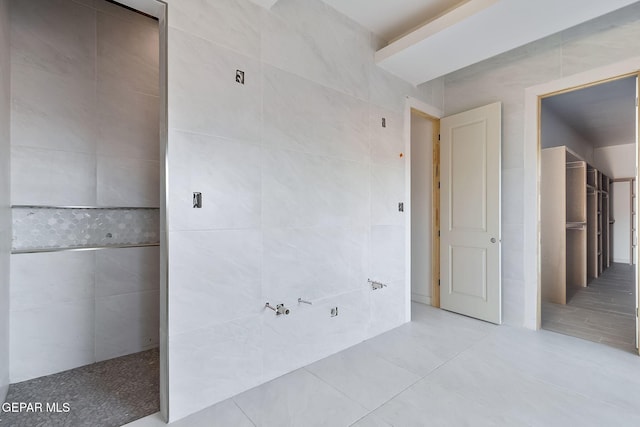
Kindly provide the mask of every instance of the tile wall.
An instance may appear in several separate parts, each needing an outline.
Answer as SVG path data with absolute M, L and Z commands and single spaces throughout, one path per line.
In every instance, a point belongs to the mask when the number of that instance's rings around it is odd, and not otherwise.
M 158 208 L 160 191 L 159 168 L 159 47 L 158 22 L 104 1 L 41 0 L 25 1 L 11 0 L 11 201 L 13 205 L 90 206 Z M 157 246 L 94 251 L 18 254 L 11 255 L 11 382 L 17 382 L 158 346 L 159 276 L 159 252 Z M 135 217 L 125 223 L 117 219 L 119 215 L 143 216 L 151 210 L 90 211 L 97 218 L 89 224 L 86 210 L 57 210 L 58 217 L 41 219 L 52 210 L 14 209 L 14 249 L 37 246 L 80 246 L 109 244 L 110 239 L 99 233 L 98 224 L 117 227 L 111 239 L 132 240 L 124 235 L 128 230 L 142 240 L 159 239 L 157 208 L 148 223 L 137 223 Z M 39 234 L 53 218 L 61 229 L 66 227 L 71 231 L 53 242 Z M 81 235 L 78 225 L 88 226 Z
M 439 95 L 440 82 L 418 89 L 375 67 L 373 56 L 378 39 L 319 0 L 280 0 L 268 11 L 247 0 L 170 0 L 168 13 L 169 185 L 168 218 L 169 231 L 168 354 L 170 420 L 175 420 L 406 322 L 408 294 L 405 284 L 405 221 L 396 204 L 404 199 L 404 112 L 406 95 L 431 103 Z M 280 317 L 263 307 L 266 302 L 287 304 L 292 313 Z M 203 194 L 203 209 L 193 209 L 190 201 L 194 190 Z M 389 285 L 374 293 L 366 281 L 371 277 Z M 245 84 L 235 83 L 236 70 L 244 71 Z M 339 316 L 329 317 L 333 307 L 339 307 Z M 314 305 L 298 304 L 298 298 L 309 300 Z

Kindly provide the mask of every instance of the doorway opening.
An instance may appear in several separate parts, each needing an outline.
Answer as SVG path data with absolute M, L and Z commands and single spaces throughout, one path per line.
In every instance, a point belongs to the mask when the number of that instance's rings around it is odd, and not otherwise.
M 440 267 L 439 244 L 439 147 L 439 133 L 440 119 L 412 108 L 410 121 L 410 186 L 411 214 L 410 218 L 411 242 L 411 267 L 410 271 L 411 289 L 411 301 L 436 307 L 440 307 L 439 271 Z
M 539 113 L 540 175 L 540 267 L 541 328 L 635 352 L 637 347 L 636 313 L 637 295 L 636 253 L 635 248 L 636 236 L 637 128 L 637 75 L 633 74 L 540 97 Z

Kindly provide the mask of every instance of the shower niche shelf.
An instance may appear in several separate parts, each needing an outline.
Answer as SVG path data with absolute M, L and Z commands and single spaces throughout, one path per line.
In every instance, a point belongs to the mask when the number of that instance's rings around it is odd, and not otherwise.
M 148 246 L 159 246 L 160 228 L 160 208 L 139 207 L 51 206 L 35 206 L 13 205 L 12 210 L 13 235 L 12 244 L 12 254 L 50 252 L 68 250 L 83 250 Z

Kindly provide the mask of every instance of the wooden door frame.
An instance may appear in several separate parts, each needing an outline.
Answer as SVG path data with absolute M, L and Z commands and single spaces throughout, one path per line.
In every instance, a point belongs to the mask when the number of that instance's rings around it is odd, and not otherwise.
M 440 307 L 440 290 L 438 282 L 439 278 L 440 262 L 439 244 L 440 240 L 438 235 L 439 227 L 439 173 L 440 168 L 439 159 L 439 134 L 440 120 L 443 116 L 442 111 L 419 100 L 408 96 L 405 105 L 405 200 L 409 202 L 405 204 L 406 219 L 405 224 L 405 234 L 406 238 L 405 247 L 405 275 L 407 314 L 407 321 L 411 321 L 411 292 L 412 288 L 411 277 L 412 268 L 411 255 L 411 242 L 412 238 L 411 219 L 412 210 L 411 205 L 411 117 L 414 113 L 432 122 L 433 126 L 433 173 L 432 206 L 432 257 L 431 261 L 432 267 L 431 306 Z
M 627 77 L 636 76 L 640 82 L 640 56 L 535 86 L 525 89 L 525 135 L 524 164 L 524 245 L 525 263 L 524 267 L 525 279 L 525 288 L 524 327 L 537 330 L 541 328 L 541 279 L 540 234 L 540 215 L 541 131 L 541 102 L 543 98 L 584 88 Z M 640 280 L 640 267 L 636 263 L 636 306 L 640 306 L 639 284 Z M 636 126 L 636 145 L 640 145 L 640 126 Z M 637 84 L 636 98 L 640 99 L 640 84 Z M 637 149 L 638 157 L 635 164 L 640 164 L 640 150 Z M 637 108 L 638 122 L 640 124 L 640 109 Z M 535 282 L 526 280 L 527 277 L 535 277 Z M 635 211 L 638 212 L 638 198 L 636 198 Z M 638 231 L 638 216 L 636 215 L 635 226 Z M 636 185 L 637 185 L 638 170 L 636 169 Z M 640 337 L 636 337 L 637 342 Z

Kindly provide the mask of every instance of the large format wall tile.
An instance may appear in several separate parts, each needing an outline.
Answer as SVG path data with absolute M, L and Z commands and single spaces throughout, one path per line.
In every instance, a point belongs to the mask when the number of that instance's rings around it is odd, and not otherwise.
M 319 0 L 305 0 L 301 1 L 281 1 L 274 5 L 270 14 L 263 14 L 262 55 L 264 62 L 316 82 L 367 101 L 369 92 L 368 74 L 373 61 L 373 53 L 370 49 L 370 34 L 334 11 Z
M 397 327 L 406 322 L 406 317 L 408 302 L 408 298 L 404 280 L 395 280 L 386 283 L 387 287 L 370 292 L 370 313 L 371 319 L 367 333 L 367 338 L 370 338 Z
M 169 274 L 169 332 L 171 336 L 197 329 L 211 327 L 235 319 L 262 312 L 264 305 L 260 289 L 261 278 L 262 234 L 259 230 L 230 230 L 206 232 L 171 232 L 169 236 L 170 243 L 169 256 L 171 267 Z
M 11 119 L 12 135 L 12 146 L 27 146 L 86 153 L 95 153 L 95 104 L 96 100 L 95 83 L 92 78 L 64 76 L 20 63 L 14 63 L 12 69 L 12 115 Z
M 18 382 L 66 370 L 94 362 L 94 272 L 95 264 L 93 252 L 63 252 L 59 253 L 26 254 L 11 255 L 11 382 Z
M 94 287 L 95 251 L 79 251 L 77 252 L 62 252 L 23 254 L 19 254 L 11 256 L 11 309 L 15 311 L 41 308 L 63 303 L 93 300 L 95 292 Z
M 250 228 L 259 227 L 261 223 L 261 198 L 262 194 L 261 177 L 261 148 L 257 145 L 243 143 L 234 140 L 176 131 L 172 131 L 170 144 L 171 160 L 170 168 L 169 197 L 171 205 L 169 212 L 169 226 L 171 230 L 201 230 Z M 192 200 L 193 192 L 200 192 L 202 196 L 202 208 L 194 209 Z
M 172 390 L 169 409 L 172 418 L 178 419 L 259 384 L 261 380 L 263 347 L 262 326 L 260 318 L 251 317 L 230 322 L 208 329 L 201 329 L 172 337 L 168 357 L 172 366 L 169 372 Z
M 134 207 L 159 207 L 160 188 L 159 175 L 159 162 L 119 157 L 108 157 L 98 156 L 97 163 L 97 202 L 99 206 Z
M 94 311 L 93 300 L 79 300 L 71 302 L 52 304 L 32 309 L 11 311 L 11 341 L 10 345 L 11 361 L 11 381 L 15 383 L 89 364 L 94 362 Z
M 101 87 L 111 86 L 153 95 L 159 95 L 159 46 L 158 25 L 157 21 L 132 14 L 135 18 L 125 19 L 109 14 L 99 12 L 97 16 L 97 80 Z
M 96 31 L 95 12 L 87 8 L 67 0 L 31 0 L 29 1 L 13 1 L 11 6 L 11 28 L 12 62 L 23 64 L 73 79 L 77 78 L 92 79 L 95 73 L 95 57 Z
M 442 95 L 443 81 L 418 89 L 376 69 L 373 62 L 372 35 L 319 0 L 280 0 L 271 9 L 260 11 L 260 24 L 235 37 L 237 27 L 255 19 L 253 7 L 243 2 L 196 0 L 170 2 L 169 55 L 169 240 L 169 326 L 171 419 L 175 419 L 236 393 L 242 384 L 228 384 L 214 365 L 197 372 L 193 357 L 203 357 L 216 345 L 207 331 L 220 328 L 221 323 L 240 318 L 259 330 L 264 341 L 258 344 L 265 369 L 261 381 L 266 381 L 352 345 L 406 320 L 404 269 L 404 219 L 396 210 L 404 189 L 404 108 L 407 94 L 423 99 Z M 394 285 L 379 292 L 375 302 L 378 310 L 388 310 L 372 327 L 370 276 Z M 285 303 L 291 310 L 290 316 L 277 316 L 263 305 L 268 300 L 271 304 Z M 222 358 L 219 363 L 244 378 L 243 365 Z M 202 192 L 203 209 L 192 209 L 192 192 Z M 237 69 L 245 71 L 245 86 L 233 81 Z M 376 243 L 371 242 L 372 219 L 386 225 L 374 229 Z M 223 17 L 229 18 L 218 27 L 204 26 Z M 341 315 L 331 318 L 331 308 L 338 307 Z M 314 305 L 298 304 L 299 297 L 312 301 Z M 370 92 L 376 96 L 376 104 L 369 103 Z M 193 401 L 195 390 L 206 391 Z M 237 15 L 245 8 L 251 9 L 245 16 Z M 257 51 L 254 38 L 262 39 Z
M 417 88 L 410 84 L 399 79 L 376 65 L 372 65 L 369 75 L 370 101 L 373 105 L 402 114 L 406 105 L 406 99 L 408 95 L 426 101 L 424 96 L 425 86 Z
M 169 28 L 169 51 L 174 53 L 169 56 L 168 84 L 170 97 L 169 112 L 169 128 L 238 139 L 250 142 L 260 142 L 262 100 L 261 91 L 260 63 L 251 58 L 223 48 L 210 42 L 173 28 Z M 244 71 L 245 84 L 241 84 L 236 82 L 236 70 Z
M 366 337 L 369 320 L 369 291 L 363 285 L 360 290 L 335 294 L 331 297 L 311 301 L 314 305 L 298 304 L 296 298 L 283 301 L 292 310 L 289 316 L 275 316 L 272 311 L 266 310 L 263 315 L 264 327 L 264 381 L 270 380 L 293 370 L 309 364 L 363 341 Z M 338 306 L 338 315 L 331 318 L 331 310 Z
M 159 291 L 138 292 L 107 297 L 97 298 L 95 309 L 95 361 L 100 361 L 138 352 L 157 347 L 159 342 L 159 316 L 160 304 Z
M 11 152 L 11 184 L 12 204 L 25 205 L 29 204 L 70 206 L 95 205 L 96 199 L 95 157 L 87 154 L 47 150 L 27 147 L 13 146 Z
M 169 26 L 176 28 L 259 60 L 260 54 L 260 20 L 262 9 L 254 3 L 248 0 L 183 0 L 177 5 L 173 1 L 169 6 Z
M 367 161 L 369 157 L 368 124 L 368 103 L 272 67 L 266 66 L 264 72 L 264 119 L 263 140 L 266 147 L 287 149 L 357 161 Z
M 405 273 L 405 228 L 402 226 L 384 226 L 373 226 L 371 233 L 371 279 L 385 283 L 396 280 L 403 280 Z
M 342 226 L 367 224 L 370 210 L 369 164 L 345 161 L 287 151 L 274 150 L 264 152 L 263 179 L 263 227 L 301 227 L 324 226 Z
M 373 164 L 372 169 L 372 216 L 371 220 L 373 225 L 396 225 L 403 226 L 405 222 L 405 212 L 400 212 L 398 205 L 401 201 L 406 203 L 405 184 L 405 168 L 399 167 Z
M 115 250 L 106 250 L 96 251 L 96 297 L 104 297 L 159 289 L 160 277 L 159 264 L 160 252 L 159 247 L 140 247 L 138 248 L 123 248 Z
M 313 301 L 364 288 L 366 284 L 369 236 L 367 227 L 346 228 L 342 227 L 300 229 L 288 228 L 264 230 L 263 295 L 270 301 L 291 303 L 299 297 Z
M 405 152 L 404 127 L 404 118 L 402 114 L 398 113 L 375 106 L 371 106 L 369 116 L 371 155 L 372 163 L 392 165 L 398 167 L 404 166 L 405 160 L 404 156 L 400 156 Z M 383 128 L 382 121 L 384 118 L 385 124 Z
M 96 139 L 97 153 L 104 156 L 121 157 L 160 161 L 160 129 L 158 121 L 160 101 L 158 97 L 138 92 L 111 87 L 107 85 L 99 85 L 97 95 Z

